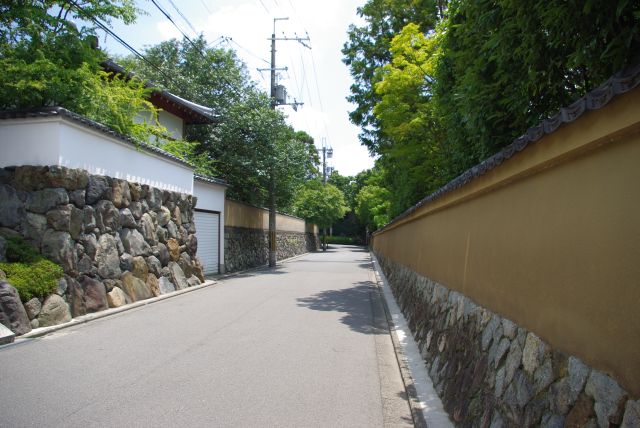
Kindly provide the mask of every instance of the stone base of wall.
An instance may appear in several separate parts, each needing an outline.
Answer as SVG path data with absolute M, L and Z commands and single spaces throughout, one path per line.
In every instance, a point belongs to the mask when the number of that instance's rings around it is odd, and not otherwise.
M 196 255 L 197 242 L 193 220 L 193 197 L 187 194 L 172 192 L 115 178 L 92 175 L 83 170 L 54 166 L 46 167 L 23 166 L 0 169 L 0 237 L 20 237 L 63 268 L 65 275 L 54 294 L 32 299 L 24 304 L 28 317 L 23 316 L 19 299 L 15 302 L 15 289 L 7 284 L 0 284 L 0 319 L 6 319 L 7 327 L 24 334 L 33 328 L 53 325 L 68 321 L 73 317 L 120 306 L 198 284 L 204 281 L 201 264 Z M 16 308 L 15 313 L 7 314 L 9 307 Z
M 234 272 L 268 264 L 268 231 L 257 229 L 225 226 L 225 271 Z M 276 237 L 277 241 L 277 247 L 276 256 L 277 260 L 281 260 L 312 251 L 318 250 L 318 240 L 316 236 L 310 233 L 278 232 Z
M 528 427 L 532 426 L 555 427 L 608 427 L 613 426 L 640 427 L 640 400 L 635 401 L 609 376 L 584 364 L 576 357 L 566 355 L 552 348 L 533 333 L 498 315 L 477 305 L 468 298 L 378 254 L 379 261 L 417 342 L 436 390 L 452 420 L 459 426 L 488 427 Z

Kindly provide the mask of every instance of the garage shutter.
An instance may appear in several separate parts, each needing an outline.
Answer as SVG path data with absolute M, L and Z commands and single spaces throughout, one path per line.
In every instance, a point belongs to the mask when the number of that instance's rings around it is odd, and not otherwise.
M 220 214 L 199 211 L 195 211 L 194 220 L 195 218 L 196 234 L 198 242 L 197 254 L 204 266 L 205 275 L 217 274 L 219 267 L 219 230 Z

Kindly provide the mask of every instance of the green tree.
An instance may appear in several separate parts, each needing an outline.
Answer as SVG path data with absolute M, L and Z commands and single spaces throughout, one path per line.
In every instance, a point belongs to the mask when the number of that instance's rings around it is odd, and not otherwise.
M 348 40 L 343 47 L 344 62 L 350 69 L 354 82 L 351 86 L 351 94 L 347 99 L 357 107 L 349 114 L 352 122 L 361 127 L 360 140 L 372 153 L 380 153 L 380 148 L 385 145 L 385 138 L 380 134 L 378 120 L 373 113 L 373 109 L 380 99 L 374 88 L 379 79 L 376 70 L 391 61 L 389 46 L 392 39 L 408 22 L 419 23 L 425 32 L 434 28 L 447 7 L 447 0 L 368 0 L 364 6 L 358 8 L 358 14 L 366 21 L 363 26 L 350 25 L 348 32 Z
M 348 210 L 343 193 L 335 186 L 331 184 L 323 184 L 319 179 L 309 181 L 297 192 L 294 204 L 294 210 L 295 214 L 316 225 L 323 229 L 329 227 L 336 221 L 342 218 Z M 325 241 L 325 250 L 326 248 L 326 239 Z
M 599 85 L 619 70 L 640 61 L 640 0 L 622 0 L 612 3 L 606 0 L 572 1 L 558 0 L 529 2 L 478 0 L 452 0 L 439 4 L 401 0 L 369 0 L 359 11 L 366 21 L 363 26 L 349 28 L 349 40 L 343 48 L 344 62 L 350 67 L 354 82 L 350 99 L 357 107 L 351 114 L 351 120 L 362 127 L 361 142 L 379 156 L 378 164 L 385 179 L 381 186 L 390 192 L 389 214 L 392 218 L 445 183 L 510 143 L 529 128 Z
M 442 144 L 445 137 L 436 106 L 433 100 L 433 87 L 437 66 L 441 56 L 440 41 L 445 29 L 441 26 L 427 35 L 420 31 L 418 25 L 410 23 L 406 25 L 390 43 L 391 62 L 378 69 L 379 78 L 374 88 L 380 100 L 374 107 L 374 113 L 378 119 L 381 133 L 390 143 L 381 149 L 381 157 L 379 161 L 385 173 L 385 187 L 389 190 L 391 217 L 396 216 L 418 200 L 442 186 L 448 179 L 442 166 L 447 161 L 442 149 Z
M 4 72 L 0 74 L 0 101 L 2 109 L 21 109 L 53 105 L 62 105 L 69 108 L 76 107 L 77 94 L 83 92 L 85 82 L 99 70 L 99 64 L 105 57 L 104 53 L 95 48 L 96 40 L 96 29 L 85 20 L 89 14 L 106 22 L 116 19 L 121 20 L 128 24 L 134 22 L 137 11 L 132 0 L 96 0 L 76 2 L 77 6 L 72 6 L 72 2 L 45 0 L 41 1 L 3 1 L 0 5 L 0 66 Z
M 313 139 L 304 132 L 296 132 L 286 124 L 281 113 L 271 109 L 268 97 L 250 80 L 245 66 L 237 57 L 234 51 L 208 47 L 205 38 L 201 36 L 189 42 L 185 39 L 181 41 L 173 39 L 148 48 L 143 52 L 149 61 L 159 67 L 151 67 L 147 62 L 131 57 L 118 60 L 126 67 L 142 78 L 153 82 L 177 95 L 194 102 L 213 108 L 219 117 L 217 124 L 192 126 L 186 129 L 187 140 L 197 141 L 197 144 L 170 144 L 164 148 L 182 153 L 198 167 L 199 172 L 224 178 L 231 186 L 227 193 L 232 198 L 256 205 L 264 206 L 270 204 L 270 190 L 273 185 L 275 201 L 281 211 L 290 211 L 294 190 L 308 177 L 316 171 L 317 155 L 313 147 Z
M 359 192 L 356 199 L 357 200 L 356 213 L 361 220 L 367 227 L 370 232 L 378 229 L 386 224 L 390 221 L 389 211 L 390 207 L 389 196 L 389 191 L 383 187 L 375 185 L 366 185 Z
M 489 156 L 537 123 L 596 87 L 616 72 L 640 60 L 640 0 L 616 1 L 601 0 L 575 1 L 556 0 L 529 2 L 481 0 L 477 1 L 458 0 L 451 2 L 447 20 L 447 31 L 443 38 L 443 58 L 437 72 L 436 98 L 440 115 L 447 130 L 447 143 L 451 159 L 449 175 L 454 176 Z
M 250 79 L 245 66 L 238 58 L 233 50 L 208 47 L 206 39 L 201 35 L 188 41 L 173 39 L 145 48 L 143 52 L 148 61 L 133 56 L 118 58 L 118 62 L 136 75 L 183 98 L 211 108 L 219 115 L 219 120 L 224 121 L 233 113 L 232 107 L 239 103 L 249 102 L 259 91 Z M 200 153 L 211 149 L 209 136 L 216 125 L 189 126 L 185 131 L 187 140 L 202 142 L 198 149 Z
M 39 1 L 1 2 L 0 7 L 0 67 L 3 71 L 0 75 L 0 109 L 26 109 L 50 106 L 61 106 L 102 123 L 121 133 L 131 136 L 140 141 L 148 141 L 151 135 L 162 135 L 163 129 L 157 125 L 157 111 L 147 100 L 150 89 L 143 86 L 140 81 L 115 77 L 101 71 L 100 63 L 106 58 L 106 54 L 97 48 L 96 28 L 90 19 L 95 18 L 108 23 L 115 19 L 131 24 L 139 11 L 132 0 L 97 0 L 70 2 L 68 1 Z M 146 123 L 135 123 L 133 119 L 140 111 L 148 112 L 152 120 Z

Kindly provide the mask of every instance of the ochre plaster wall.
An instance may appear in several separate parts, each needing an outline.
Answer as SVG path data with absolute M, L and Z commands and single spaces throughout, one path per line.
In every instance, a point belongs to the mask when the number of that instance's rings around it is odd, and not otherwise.
M 230 227 L 239 227 L 265 230 L 269 230 L 268 220 L 269 214 L 268 210 L 230 200 L 226 200 L 225 209 L 225 226 Z M 305 225 L 305 221 L 299 218 L 278 213 L 276 219 L 276 227 L 278 231 L 296 232 L 305 233 L 306 229 Z
M 479 304 L 512 320 L 535 333 L 556 348 L 580 358 L 590 365 L 611 374 L 633 395 L 640 396 L 640 88 L 618 97 L 603 109 L 586 113 L 574 123 L 563 126 L 486 174 L 430 203 L 374 235 L 373 248 L 384 256 L 471 298 Z

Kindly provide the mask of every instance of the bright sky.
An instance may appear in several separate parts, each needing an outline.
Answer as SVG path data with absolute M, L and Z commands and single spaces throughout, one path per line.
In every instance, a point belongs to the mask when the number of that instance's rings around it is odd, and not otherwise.
M 357 7 L 363 4 L 365 0 L 326 0 L 322 1 L 294 0 L 155 0 L 189 37 L 195 36 L 193 29 L 179 14 L 171 3 L 175 4 L 198 33 L 202 32 L 211 45 L 234 49 L 247 66 L 253 78 L 268 92 L 269 88 L 269 71 L 258 72 L 257 68 L 270 68 L 270 38 L 273 31 L 274 18 L 290 18 L 276 22 L 276 37 L 309 37 L 311 41 L 305 41 L 309 49 L 295 41 L 276 41 L 276 67 L 288 67 L 287 71 L 279 71 L 279 83 L 286 86 L 290 102 L 296 100 L 305 104 L 296 112 L 290 107 L 281 107 L 295 129 L 305 131 L 313 137 L 319 149 L 323 143 L 333 148 L 334 155 L 329 164 L 343 175 L 354 175 L 373 166 L 373 160 L 357 138 L 358 128 L 349 122 L 348 112 L 354 108 L 346 101 L 352 81 L 347 67 L 343 64 L 341 51 L 349 24 L 362 22 L 356 13 Z M 181 32 L 148 0 L 137 0 L 138 6 L 149 14 L 130 26 L 116 24 L 112 27 L 116 34 L 138 50 L 171 38 L 182 38 Z M 129 54 L 127 50 L 109 36 L 99 41 L 110 53 Z

